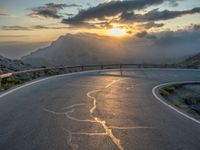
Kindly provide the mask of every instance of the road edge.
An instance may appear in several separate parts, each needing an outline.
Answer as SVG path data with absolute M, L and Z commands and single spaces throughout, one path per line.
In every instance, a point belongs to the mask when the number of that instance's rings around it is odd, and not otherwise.
M 7 95 L 12 93 L 20 89 L 24 88 L 28 86 L 33 85 L 40 82 L 48 80 L 53 78 L 65 76 L 69 76 L 81 74 L 92 73 L 101 71 L 103 70 L 93 70 L 91 71 L 87 71 L 79 72 L 69 73 L 57 75 L 52 76 L 48 77 L 46 77 L 32 81 L 26 83 L 19 86 L 15 87 L 14 88 L 4 92 L 1 94 L 0 93 L 0 98 L 2 98 Z
M 152 93 L 156 99 L 166 106 L 178 113 L 183 116 L 199 124 L 200 126 L 200 121 L 194 118 L 183 112 L 179 110 L 174 106 L 169 104 L 166 102 L 164 101 L 166 101 L 159 93 L 159 89 L 163 87 L 175 84 L 181 84 L 196 83 L 200 83 L 200 81 L 186 81 L 182 82 L 169 82 L 157 85 L 158 86 L 153 87 L 152 92 Z

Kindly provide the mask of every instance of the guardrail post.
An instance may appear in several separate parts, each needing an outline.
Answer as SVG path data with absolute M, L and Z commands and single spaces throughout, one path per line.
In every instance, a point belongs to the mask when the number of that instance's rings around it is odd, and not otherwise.
M 2 79 L 1 77 L 0 80 L 0 88 L 1 90 Z
M 122 64 L 119 65 L 120 69 L 120 74 L 122 77 L 123 73 L 122 68 Z
M 81 66 L 81 71 L 84 71 L 84 66 Z

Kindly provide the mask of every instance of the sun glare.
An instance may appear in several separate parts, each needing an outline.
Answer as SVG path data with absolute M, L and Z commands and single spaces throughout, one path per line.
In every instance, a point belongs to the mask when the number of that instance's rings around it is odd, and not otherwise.
M 112 29 L 109 31 L 110 35 L 117 36 L 121 36 L 125 35 L 126 32 L 125 29 L 119 28 L 116 28 Z

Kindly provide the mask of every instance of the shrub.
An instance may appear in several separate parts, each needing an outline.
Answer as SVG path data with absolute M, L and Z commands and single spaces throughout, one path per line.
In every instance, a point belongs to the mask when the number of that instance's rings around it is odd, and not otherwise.
M 12 87 L 23 83 L 23 81 L 18 79 L 11 79 L 13 80 L 9 80 L 7 81 L 2 83 L 1 88 L 1 89 L 6 90 Z
M 171 86 L 170 87 L 166 87 L 163 89 L 169 93 L 174 93 L 176 89 L 175 87 Z
M 174 101 L 173 103 L 176 107 L 180 107 L 181 106 L 181 102 L 178 100 Z
M 164 89 L 160 89 L 160 91 L 159 91 L 162 96 L 168 96 L 170 93 Z

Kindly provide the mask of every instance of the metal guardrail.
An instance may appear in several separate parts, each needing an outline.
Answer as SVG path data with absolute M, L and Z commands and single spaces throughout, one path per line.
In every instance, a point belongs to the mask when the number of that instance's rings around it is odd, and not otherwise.
M 27 70 L 20 71 L 7 73 L 3 74 L 0 75 L 0 79 L 6 78 L 11 76 L 14 75 L 25 73 L 37 72 L 42 71 L 48 70 L 61 69 L 82 69 L 79 71 L 86 71 L 86 70 L 91 68 L 104 69 L 123 68 L 128 68 L 126 67 L 131 68 L 129 67 L 134 68 L 142 68 L 140 67 L 148 68 L 153 67 L 157 68 L 159 67 L 163 68 L 162 67 L 166 68 L 171 67 L 176 68 L 181 67 L 183 66 L 171 65 L 166 64 L 168 65 L 152 64 L 105 64 L 101 65 L 85 65 L 71 66 L 67 66 L 51 67 L 39 68 Z
M 41 74 L 42 72 L 44 77 L 45 71 L 47 75 L 46 76 L 48 76 L 48 72 L 54 71 L 56 72 L 56 71 L 58 72 L 54 74 L 52 75 L 58 74 L 69 73 L 73 72 L 77 72 L 91 70 L 95 70 L 112 69 L 129 68 L 181 68 L 184 66 L 176 65 L 171 65 L 165 64 L 167 65 L 153 64 L 102 64 L 100 65 L 88 65 L 70 66 L 63 66 L 53 67 L 39 68 L 27 70 L 15 72 L 13 72 L 2 74 L 0 76 L 0 88 L 1 86 L 2 81 L 4 81 L 14 76 L 19 76 L 25 74 L 26 77 L 26 74 L 37 74 L 37 76 L 41 77 L 43 76 L 40 76 L 40 72 Z M 63 71 L 61 73 L 57 71 Z
M 111 66 L 109 67 L 117 66 L 116 64 L 113 64 L 109 65 L 92 65 L 76 66 L 67 66 L 51 67 L 39 68 L 27 70 L 20 71 L 7 73 L 3 74 L 0 75 L 0 79 L 8 78 L 14 75 L 17 75 L 25 73 L 31 73 L 36 72 L 49 70 L 62 69 L 66 69 L 71 70 L 76 69 L 80 69 L 80 71 L 84 71 L 88 69 L 86 68 L 92 68 L 105 69 L 103 68 L 107 67 Z M 119 64 L 118 66 L 120 66 Z

